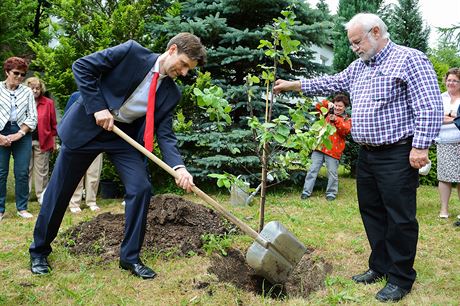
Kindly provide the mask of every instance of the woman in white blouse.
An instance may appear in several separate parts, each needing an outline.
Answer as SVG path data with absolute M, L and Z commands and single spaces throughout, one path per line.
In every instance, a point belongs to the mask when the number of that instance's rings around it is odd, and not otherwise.
M 457 193 L 460 198 L 460 145 L 460 132 L 456 127 L 452 121 L 460 114 L 456 114 L 460 104 L 460 68 L 450 68 L 446 74 L 445 80 L 447 92 L 442 93 L 444 113 L 444 118 L 440 133 L 437 139 L 437 166 L 438 188 L 440 196 L 441 206 L 439 216 L 441 218 L 449 218 L 448 204 L 452 188 L 452 183 L 457 183 Z
M 9 163 L 12 154 L 14 161 L 15 195 L 17 214 L 20 217 L 28 219 L 34 217 L 27 210 L 29 193 L 28 180 L 29 164 L 31 152 L 32 142 L 30 131 L 34 130 L 37 124 L 37 115 L 34 96 L 31 89 L 25 85 L 21 84 L 25 76 L 28 69 L 28 65 L 24 59 L 16 57 L 11 57 L 4 62 L 3 69 L 6 77 L 5 81 L 0 82 L 0 222 L 3 218 L 5 213 L 6 191 L 6 187 L 9 170 Z

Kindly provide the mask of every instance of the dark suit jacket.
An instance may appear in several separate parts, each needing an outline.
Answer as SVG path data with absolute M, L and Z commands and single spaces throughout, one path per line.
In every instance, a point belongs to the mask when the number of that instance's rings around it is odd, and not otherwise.
M 77 91 L 72 93 L 67 102 L 64 111 L 64 113 L 67 112 L 67 111 L 73 103 L 75 103 L 80 96 L 81 96 L 79 92 Z
M 457 111 L 457 116 L 454 120 L 454 123 L 459 130 L 460 130 L 460 105 Z
M 104 130 L 95 123 L 94 113 L 106 109 L 110 110 L 118 109 L 140 84 L 156 61 L 159 55 L 152 52 L 131 39 L 120 45 L 91 54 L 77 60 L 72 67 L 77 85 L 81 96 L 69 109 L 64 115 L 58 128 L 59 135 L 63 143 L 71 149 L 82 147 Z M 171 78 L 165 77 L 156 93 L 155 116 L 155 134 L 165 162 L 172 167 L 184 163 L 176 146 L 177 140 L 172 130 L 173 112 L 181 96 L 179 89 Z M 145 124 L 145 116 L 143 120 L 138 120 L 134 122 L 140 122 L 137 140 L 141 142 Z

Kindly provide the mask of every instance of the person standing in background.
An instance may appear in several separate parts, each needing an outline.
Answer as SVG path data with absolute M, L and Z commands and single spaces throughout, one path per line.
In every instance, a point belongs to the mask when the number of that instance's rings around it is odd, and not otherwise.
M 72 213 L 81 213 L 81 208 L 80 208 L 84 193 L 85 197 L 85 204 L 89 207 L 91 211 L 96 211 L 100 210 L 96 202 L 97 195 L 102 167 L 103 155 L 101 152 L 94 160 L 89 167 L 82 179 L 79 183 L 71 199 L 69 204 L 69 208 Z M 66 105 L 64 112 L 66 112 L 80 96 L 79 91 L 72 93 Z
M 428 164 L 428 149 L 439 132 L 443 119 L 442 102 L 436 74 L 426 55 L 417 50 L 395 44 L 390 40 L 386 25 L 376 14 L 361 13 L 356 15 L 345 25 L 350 47 L 359 57 L 343 71 L 331 76 L 290 81 L 282 80 L 275 80 L 274 93 L 293 90 L 302 92 L 308 95 L 328 95 L 338 92 L 349 92 L 352 103 L 352 137 L 360 146 L 357 168 L 357 189 L 359 209 L 371 250 L 368 262 L 368 270 L 351 278 L 357 283 L 368 284 L 377 282 L 383 278 L 387 279 L 386 285 L 375 296 L 377 300 L 384 302 L 399 301 L 411 291 L 416 275 L 414 264 L 417 248 L 419 227 L 416 217 L 416 197 L 419 184 L 419 169 Z
M 351 127 L 351 119 L 349 119 L 345 111 L 349 104 L 349 100 L 347 96 L 343 94 L 337 94 L 332 101 L 333 103 L 326 118 L 327 122 L 335 127 L 336 127 L 336 132 L 329 137 L 332 145 L 330 150 L 326 146 L 322 145 L 316 150 L 312 152 L 311 158 L 312 162 L 309 170 L 305 179 L 303 190 L 301 195 L 301 199 L 306 199 L 310 197 L 312 193 L 318 173 L 324 161 L 326 164 L 328 176 L 328 182 L 326 190 L 326 198 L 328 201 L 332 201 L 336 199 L 338 191 L 338 169 L 339 163 L 342 153 L 345 148 L 345 138 L 350 133 Z M 323 103 L 319 103 L 315 106 L 318 110 L 322 107 L 329 108 L 328 102 L 326 99 Z
M 53 100 L 44 96 L 46 89 L 44 81 L 36 77 L 30 77 L 25 81 L 25 85 L 31 88 L 34 95 L 37 111 L 37 128 L 31 133 L 32 137 L 32 150 L 29 168 L 29 193 L 32 193 L 32 183 L 34 183 L 34 188 L 38 203 L 41 205 L 41 195 L 47 185 L 49 177 L 49 165 L 51 152 L 56 151 L 56 141 L 57 131 L 56 127 L 57 123 L 55 106 Z
M 37 115 L 34 94 L 30 88 L 22 84 L 22 82 L 28 70 L 28 65 L 24 59 L 17 57 L 10 57 L 3 63 L 3 69 L 7 80 L 0 82 L 0 221 L 4 218 L 6 199 L 6 185 L 9 172 L 10 158 L 13 155 L 14 163 L 15 195 L 17 215 L 22 218 L 29 219 L 34 216 L 27 211 L 28 204 L 29 192 L 28 180 L 29 174 L 29 165 L 32 147 L 32 138 L 30 132 L 36 128 L 37 122 Z
M 452 183 L 457 183 L 457 193 L 460 200 L 460 160 L 459 156 L 460 152 L 460 132 L 454 124 L 454 119 L 458 116 L 457 111 L 460 105 L 460 68 L 450 68 L 446 74 L 444 80 L 446 85 L 447 91 L 442 94 L 444 117 L 440 132 L 437 138 L 437 168 L 438 188 L 441 205 L 439 214 L 439 218 L 447 219 L 449 217 L 448 204 L 452 189 Z

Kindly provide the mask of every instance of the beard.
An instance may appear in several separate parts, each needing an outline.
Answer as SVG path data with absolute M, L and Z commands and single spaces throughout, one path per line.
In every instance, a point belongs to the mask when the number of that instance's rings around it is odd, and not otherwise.
M 368 40 L 371 46 L 366 52 L 361 52 L 357 53 L 360 58 L 364 61 L 369 61 L 372 57 L 376 55 L 378 46 L 378 44 L 377 40 L 372 37 L 369 37 Z

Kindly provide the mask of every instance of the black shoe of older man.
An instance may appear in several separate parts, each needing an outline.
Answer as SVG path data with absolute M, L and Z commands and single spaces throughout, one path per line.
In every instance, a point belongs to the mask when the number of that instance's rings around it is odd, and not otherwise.
M 120 260 L 119 265 L 122 269 L 130 271 L 132 274 L 138 277 L 145 279 L 151 279 L 155 278 L 157 274 L 151 269 L 150 268 L 146 266 L 140 261 L 137 263 L 130 263 Z
M 47 260 L 47 257 L 31 257 L 30 263 L 31 267 L 31 272 L 34 274 L 38 275 L 42 275 L 47 274 L 51 272 L 51 268 Z
M 396 302 L 400 300 L 410 292 L 410 290 L 405 289 L 391 283 L 387 283 L 385 287 L 378 292 L 375 297 L 378 300 L 382 302 Z
M 379 281 L 385 276 L 371 269 L 370 269 L 365 272 L 361 274 L 356 275 L 352 277 L 352 280 L 356 282 L 356 283 L 371 284 L 372 284 Z

